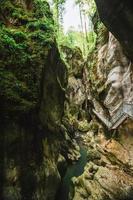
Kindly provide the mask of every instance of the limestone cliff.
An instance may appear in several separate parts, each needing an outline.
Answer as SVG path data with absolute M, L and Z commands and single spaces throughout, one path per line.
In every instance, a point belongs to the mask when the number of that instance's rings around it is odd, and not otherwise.
M 75 135 L 76 132 L 86 132 L 88 129 L 87 114 L 88 116 L 87 103 L 87 97 L 88 85 L 87 87 L 88 81 L 88 74 L 86 62 L 84 60 L 81 51 L 77 46 L 73 49 L 72 49 L 68 47 L 62 47 L 62 51 L 64 52 L 64 56 L 69 67 L 68 70 L 68 84 L 66 90 L 66 97 L 64 111 L 64 115 L 63 120 L 67 127 L 70 126 L 71 128 L 71 135 Z
M 113 116 L 113 115 L 122 103 L 124 101 L 129 103 L 133 103 L 132 81 L 133 77 L 132 76 L 132 64 L 123 53 L 122 49 L 119 43 L 111 33 L 109 33 L 109 39 L 108 43 L 103 46 L 99 51 L 98 56 L 98 66 L 97 73 L 98 77 L 102 80 L 106 80 L 104 84 L 108 88 L 106 91 L 107 94 L 104 100 L 104 104 L 105 106 L 109 111 L 111 116 Z
M 123 1 L 125 0 L 119 1 L 121 0 L 108 0 L 110 1 L 102 0 L 95 0 L 101 18 L 104 24 L 105 24 L 109 31 L 113 33 L 115 37 L 119 40 L 124 48 L 125 53 L 132 59 L 133 47 L 133 37 L 132 33 L 133 31 L 133 23 L 132 25 L 133 17 L 133 11 L 132 2 L 131 0 Z
M 133 71 L 131 59 L 126 56 L 120 43 L 102 24 L 98 24 L 97 27 L 98 33 L 96 51 L 91 53 L 88 58 L 91 64 L 89 74 L 90 91 L 88 97 L 93 105 L 91 114 L 92 118 L 91 124 L 97 123 L 97 132 L 94 132 L 92 129 L 83 137 L 84 143 L 87 147 L 88 151 L 88 162 L 82 175 L 77 178 L 73 177 L 74 191 L 74 195 L 69 198 L 75 200 L 81 200 L 85 199 L 94 200 L 132 200 L 133 192 L 133 159 L 132 155 L 133 151 L 132 143 L 133 145 L 132 131 L 133 133 L 132 120 L 127 117 L 121 122 L 118 125 L 114 130 L 109 130 L 109 127 L 105 126 L 102 119 L 108 120 L 110 122 L 114 116 L 118 114 L 117 112 L 125 101 L 132 105 L 133 101 L 133 95 L 132 91 L 133 85 Z M 109 19 L 105 15 L 105 19 L 109 24 Z M 97 111 L 98 115 L 93 114 L 93 110 Z M 97 1 L 97 4 L 101 5 L 100 2 L 106 2 L 104 1 Z M 100 42 L 99 38 L 99 34 L 102 39 Z M 102 6 L 100 12 L 105 11 L 103 11 Z M 117 30 L 118 34 L 119 30 Z
M 0 91 L 0 106 L 1 110 L 0 115 L 1 125 L 0 144 L 1 148 L 0 155 L 0 199 L 10 199 L 17 200 L 21 199 L 29 200 L 31 199 L 50 200 L 54 199 L 57 190 L 60 182 L 61 177 L 59 173 L 61 165 L 65 163 L 65 158 L 61 155 L 62 149 L 66 152 L 68 147 L 65 141 L 64 130 L 61 125 L 62 117 L 64 109 L 65 89 L 67 82 L 67 72 L 66 67 L 60 56 L 55 39 L 52 16 L 47 2 L 35 0 L 31 1 L 14 1 L 6 0 L 0 2 Z M 66 149 L 63 148 L 65 144 Z

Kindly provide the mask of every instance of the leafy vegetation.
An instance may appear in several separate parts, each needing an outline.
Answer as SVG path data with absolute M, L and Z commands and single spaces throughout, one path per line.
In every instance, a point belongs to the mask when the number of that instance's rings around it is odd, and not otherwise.
M 56 38 L 60 49 L 61 46 L 66 46 L 73 49 L 79 47 L 82 51 L 85 57 L 91 51 L 95 48 L 96 39 L 96 35 L 92 26 L 89 32 L 86 28 L 86 20 L 92 19 L 95 11 L 95 7 L 92 0 L 88 1 L 74 1 L 79 7 L 81 18 L 81 26 L 83 29 L 77 32 L 73 27 L 66 33 L 64 33 L 63 26 L 63 15 L 65 8 L 65 0 L 52 0 L 53 10 L 53 16 L 50 11 L 49 5 L 46 0 L 37 0 L 29 1 L 25 3 L 20 1 L 14 1 L 6 0 L 1 2 L 0 9 L 0 78 L 1 76 L 0 87 L 1 92 L 0 96 L 1 102 L 5 102 L 5 106 L 2 108 L 8 111 L 9 110 L 15 112 L 19 111 L 23 112 L 28 111 L 35 108 L 38 104 L 39 100 L 40 90 L 41 74 L 44 66 L 47 59 L 48 53 L 51 48 L 55 42 L 55 38 Z M 66 60 L 63 56 L 65 55 L 61 54 L 63 59 Z
M 52 45 L 54 41 L 54 24 L 50 10 L 48 5 L 46 1 L 34 0 L 31 6 L 31 10 L 20 3 L 17 3 L 7 0 L 1 2 L 0 11 L 0 22 L 1 20 L 0 29 L 0 91 L 1 89 L 0 98 L 0 105 L 2 101 L 4 103 L 3 107 L 4 111 L 16 112 L 20 111 L 23 112 L 27 112 L 37 106 L 39 100 L 41 75 L 43 67 L 45 63 L 48 52 Z
M 68 33 L 64 33 L 63 24 L 63 17 L 65 10 L 65 3 L 68 1 L 62 0 L 54 0 L 52 1 L 48 0 L 51 2 L 53 14 L 55 20 L 55 24 L 57 28 L 56 35 L 56 36 L 59 46 L 64 45 L 71 47 L 71 48 L 78 47 L 82 50 L 83 55 L 86 57 L 90 51 L 92 51 L 95 47 L 96 39 L 96 35 L 93 29 L 92 20 L 93 17 L 96 10 L 96 8 L 95 4 L 93 0 L 76 0 L 72 2 L 75 2 L 75 7 L 76 5 L 79 7 L 80 25 L 79 31 L 75 30 L 74 27 L 70 27 L 70 29 L 66 32 Z

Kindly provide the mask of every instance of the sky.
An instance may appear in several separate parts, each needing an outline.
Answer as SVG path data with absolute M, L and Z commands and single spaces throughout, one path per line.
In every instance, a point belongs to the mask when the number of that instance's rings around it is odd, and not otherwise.
M 63 23 L 64 29 L 65 34 L 72 25 L 76 30 L 79 30 L 80 22 L 80 17 L 79 10 L 78 6 L 74 4 L 74 0 L 67 0 L 66 3 L 65 7 L 64 20 L 64 25 Z

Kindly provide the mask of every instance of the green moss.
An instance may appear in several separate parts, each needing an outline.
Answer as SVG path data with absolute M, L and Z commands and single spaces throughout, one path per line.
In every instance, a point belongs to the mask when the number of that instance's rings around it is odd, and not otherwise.
M 0 15 L 2 19 L 3 19 L 5 23 L 9 23 L 13 24 L 12 23 L 16 25 L 17 26 L 21 26 L 19 25 L 25 24 L 29 21 L 32 20 L 33 17 L 30 12 L 25 12 L 25 10 L 21 4 L 21 3 L 15 1 L 5 0 L 6 1 L 2 1 L 0 7 Z
M 16 111 L 26 112 L 30 110 L 35 108 L 38 104 L 40 100 L 40 91 L 41 75 L 50 49 L 54 42 L 54 25 L 51 13 L 48 5 L 46 1 L 42 1 L 34 0 L 30 10 L 20 2 L 6 0 L 1 2 L 0 9 L 0 18 L 1 20 L 0 29 L 0 88 L 1 92 L 0 97 L 0 104 L 4 104 L 2 103 L 5 102 L 5 110 L 10 113 Z
M 102 22 L 98 22 L 97 27 L 97 44 L 100 44 L 102 46 L 107 43 L 109 36 L 109 32 Z
M 37 18 L 41 18 L 45 17 L 50 19 L 48 20 L 52 20 L 53 22 L 52 16 L 52 12 L 51 14 L 49 5 L 46 0 L 41 0 L 43 1 L 38 0 L 34 0 L 33 3 L 34 9 L 35 13 L 34 11 L 34 16 Z
M 3 100 L 5 106 L 8 106 L 8 108 L 6 107 L 6 111 L 7 109 L 10 111 L 18 111 L 26 112 L 30 110 L 36 102 L 34 101 L 33 103 L 33 95 L 26 85 L 22 82 L 17 79 L 14 75 L 13 73 L 3 70 L 5 69 L 0 69 L 0 86 L 1 92 L 0 97 L 1 95 L 1 100 Z M 5 109 L 4 107 L 3 109 Z

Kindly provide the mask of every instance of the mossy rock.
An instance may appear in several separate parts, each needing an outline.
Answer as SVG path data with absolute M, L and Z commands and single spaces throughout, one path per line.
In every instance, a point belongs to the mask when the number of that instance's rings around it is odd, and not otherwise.
M 63 56 L 65 60 L 69 67 L 69 73 L 70 75 L 74 75 L 77 78 L 82 78 L 83 72 L 84 61 L 83 57 L 82 52 L 79 47 L 69 48 L 71 47 L 65 46 L 62 45 L 60 48 L 63 54 Z
M 84 120 L 84 121 L 79 122 L 78 129 L 79 130 L 82 132 L 88 132 L 90 130 L 90 126 L 88 122 L 86 121 L 88 120 Z
M 31 1 L 14 1 L 6 0 L 1 2 L 0 9 L 0 59 L 0 88 L 1 92 L 0 97 L 0 105 L 2 105 L 3 112 L 7 112 L 10 116 L 10 113 L 18 113 L 16 112 L 24 113 L 36 108 L 39 104 L 41 92 L 41 87 L 42 73 L 47 61 L 48 54 L 52 47 L 55 46 L 54 23 L 50 11 L 48 3 L 45 1 L 41 1 L 37 0 Z

